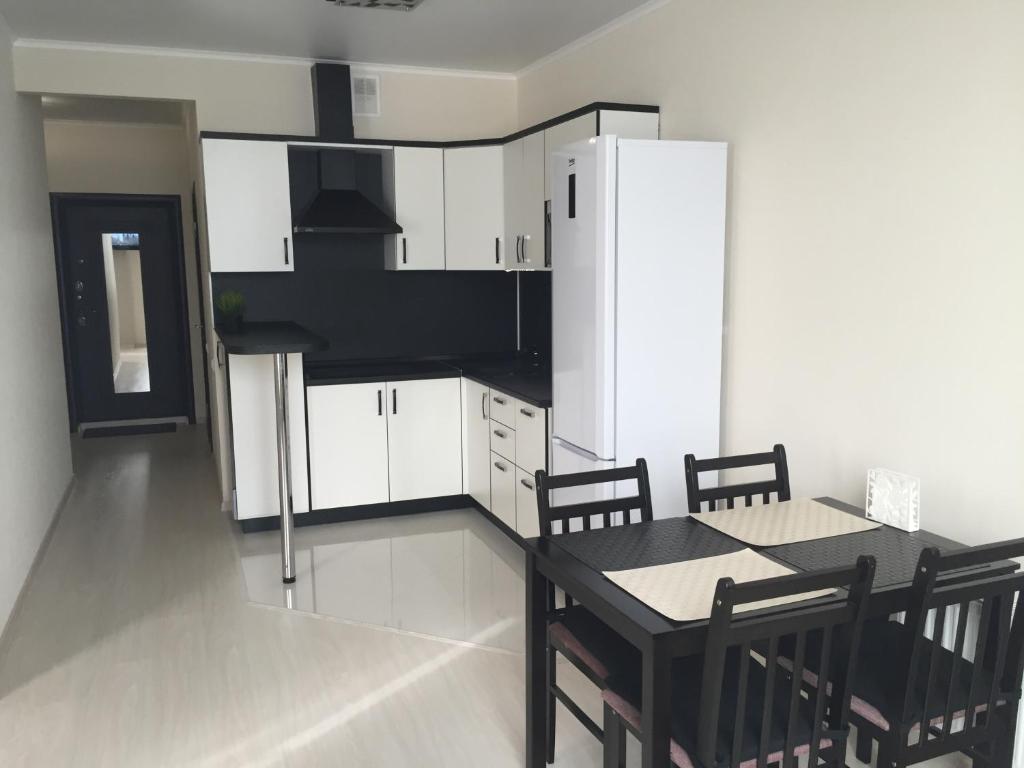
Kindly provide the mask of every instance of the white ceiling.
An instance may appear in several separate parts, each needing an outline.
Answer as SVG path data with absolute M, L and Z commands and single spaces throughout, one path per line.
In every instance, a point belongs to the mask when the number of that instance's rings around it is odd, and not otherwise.
M 425 0 L 412 12 L 337 6 L 327 0 L 0 0 L 0 11 L 18 38 L 171 48 L 501 72 L 514 72 L 641 6 L 650 0 Z

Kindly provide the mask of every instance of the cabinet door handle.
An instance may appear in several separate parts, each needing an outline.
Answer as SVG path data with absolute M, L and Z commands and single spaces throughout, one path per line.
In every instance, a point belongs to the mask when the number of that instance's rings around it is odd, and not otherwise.
M 522 259 L 523 263 L 528 263 L 527 248 L 529 239 L 529 236 L 524 235 L 522 245 Z
M 506 472 L 508 471 L 506 467 L 499 462 L 494 462 L 494 467 L 498 469 L 499 471 Z
M 500 265 L 500 238 L 496 236 L 495 241 L 495 263 Z
M 402 264 L 408 264 L 407 257 L 407 240 L 404 236 L 402 239 Z
M 284 252 L 284 261 L 285 265 L 289 265 L 290 260 L 289 245 L 289 237 L 283 238 Z
M 497 429 L 493 431 L 493 434 L 501 439 L 505 439 L 508 437 L 507 433 Z
M 532 491 L 534 490 L 534 486 L 531 484 L 525 479 L 521 479 L 520 482 L 523 486 Z
M 521 408 L 519 412 L 523 415 L 530 418 L 534 418 L 535 416 L 534 412 L 530 411 L 525 408 Z
M 486 420 L 488 417 L 486 409 L 487 392 L 483 392 L 481 402 L 482 418 Z
M 494 402 L 502 406 L 506 405 L 507 401 L 505 399 L 495 396 L 492 397 L 492 398 Z
M 521 248 L 522 236 L 517 234 L 516 239 L 516 262 L 519 263 L 521 262 Z
M 379 389 L 377 393 L 378 405 L 378 416 L 383 416 L 383 392 Z
M 393 387 L 392 392 L 392 409 L 393 414 L 397 414 L 397 389 Z

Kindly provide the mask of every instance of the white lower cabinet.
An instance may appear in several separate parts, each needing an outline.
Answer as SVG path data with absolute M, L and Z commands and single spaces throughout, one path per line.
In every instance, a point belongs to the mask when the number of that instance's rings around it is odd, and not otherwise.
M 312 505 L 314 509 L 327 509 L 385 502 L 389 501 L 388 425 L 383 405 L 386 383 L 360 383 L 356 384 L 310 386 L 307 391 Z
M 516 527 L 516 492 L 515 487 L 516 467 L 510 461 L 491 451 L 491 501 L 490 512 L 514 531 Z
M 490 421 L 488 404 L 489 398 L 489 387 L 469 379 L 462 379 L 463 457 L 463 479 L 465 492 L 484 507 L 489 509 L 491 505 L 490 464 Z
M 537 499 L 535 488 L 535 480 L 532 474 L 518 467 L 516 467 L 516 532 L 525 539 L 540 536 Z
M 458 378 L 310 386 L 307 391 L 312 502 L 314 510 L 462 494 L 463 490 L 460 386 Z
M 241 520 L 279 515 L 277 433 L 273 355 L 227 355 L 229 400 L 234 471 L 234 511 L 236 519 Z M 290 354 L 286 356 L 293 510 L 297 515 L 309 511 L 306 466 L 306 430 L 303 401 L 303 366 L 301 354 Z
M 398 501 L 462 494 L 462 451 L 460 422 L 461 404 L 459 379 L 454 378 L 388 382 L 387 403 L 388 460 L 390 471 L 390 501 Z
M 548 411 L 525 402 L 506 393 L 463 378 L 463 414 L 464 474 L 467 490 L 478 503 L 522 537 L 529 538 L 539 536 L 539 521 L 534 479 L 536 470 L 547 469 Z M 489 481 L 489 488 L 484 492 L 483 483 Z

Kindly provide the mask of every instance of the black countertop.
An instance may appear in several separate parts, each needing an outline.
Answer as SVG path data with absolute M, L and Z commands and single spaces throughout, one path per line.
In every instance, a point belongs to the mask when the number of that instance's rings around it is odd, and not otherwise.
M 465 377 L 502 391 L 540 408 L 551 408 L 552 400 L 551 372 L 544 367 L 513 359 L 480 361 L 476 360 L 447 359 L 443 360 L 381 360 L 338 362 L 307 362 L 305 369 L 307 386 L 395 381 L 420 379 Z
M 216 331 L 228 354 L 247 355 L 289 353 L 307 353 L 325 350 L 329 347 L 327 341 L 294 322 L 286 321 L 245 322 L 238 331 L 231 331 L 217 326 Z

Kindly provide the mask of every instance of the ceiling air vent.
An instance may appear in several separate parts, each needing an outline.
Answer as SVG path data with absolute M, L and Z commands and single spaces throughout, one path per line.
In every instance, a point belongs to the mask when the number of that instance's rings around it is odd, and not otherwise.
M 327 2 L 337 6 L 342 6 L 411 11 L 421 4 L 422 0 L 327 0 Z
M 380 100 L 379 75 L 352 75 L 352 90 L 353 116 L 380 117 Z

